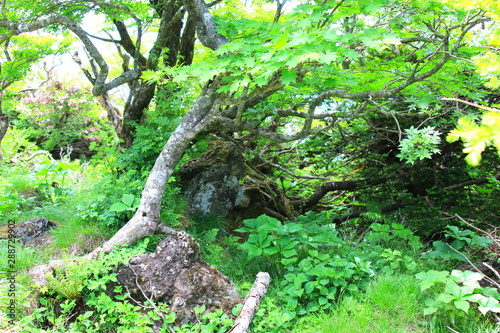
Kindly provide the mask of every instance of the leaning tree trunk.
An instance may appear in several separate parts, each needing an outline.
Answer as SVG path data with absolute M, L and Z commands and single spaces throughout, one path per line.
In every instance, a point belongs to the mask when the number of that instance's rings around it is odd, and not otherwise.
M 152 234 L 158 229 L 158 224 L 160 221 L 160 207 L 165 187 L 175 167 L 178 163 L 186 149 L 195 137 L 213 118 L 214 114 L 217 110 L 216 102 L 217 94 L 216 90 L 219 86 L 217 82 L 213 82 L 211 85 L 206 87 L 172 134 L 168 140 L 153 167 L 144 188 L 142 195 L 141 202 L 136 212 L 130 221 L 125 225 L 109 240 L 103 245 L 101 250 L 108 251 L 112 249 L 116 244 L 132 244 L 142 237 Z
M 153 167 L 143 190 L 140 205 L 131 220 L 100 248 L 93 251 L 90 255 L 103 251 L 111 251 L 116 244 L 134 244 L 138 239 L 156 232 L 159 228 L 165 230 L 160 223 L 160 207 L 165 187 L 167 182 L 186 149 L 197 134 L 201 132 L 215 117 L 218 110 L 217 99 L 221 94 L 216 91 L 222 85 L 221 77 L 216 77 L 204 87 L 200 95 L 168 140 Z M 226 38 L 216 32 L 216 26 L 203 0 L 186 0 L 184 3 L 192 21 L 197 22 L 196 29 L 197 34 L 202 44 L 214 50 L 227 43 Z
M 219 110 L 218 99 L 223 97 L 221 93 L 217 93 L 218 88 L 222 85 L 222 76 L 217 76 L 203 88 L 201 93 L 172 134 L 166 143 L 155 163 L 148 178 L 143 191 L 140 204 L 134 215 L 113 237 L 100 247 L 85 256 L 91 259 L 96 258 L 99 253 L 110 251 L 118 244 L 134 244 L 141 238 L 152 234 L 158 231 L 166 231 L 170 230 L 160 222 L 160 208 L 164 190 L 167 182 L 186 149 L 194 138 L 214 120 Z M 196 29 L 197 34 L 202 44 L 214 50 L 225 44 L 227 40 L 216 32 L 216 26 L 212 19 L 207 7 L 203 0 L 185 0 L 185 5 L 193 21 L 197 22 Z M 35 283 L 46 285 L 45 275 L 52 270 L 52 267 L 64 265 L 68 261 L 56 260 L 47 264 L 34 267 L 29 271 Z
M 220 79 L 216 78 L 210 85 L 205 86 L 200 95 L 169 138 L 156 161 L 146 182 L 139 207 L 133 217 L 110 239 L 104 244 L 85 256 L 91 259 L 96 258 L 100 252 L 110 252 L 117 244 L 134 244 L 141 238 L 153 234 L 158 231 L 166 231 L 170 229 L 160 222 L 160 207 L 165 187 L 167 182 L 186 149 L 192 141 L 215 117 L 218 110 L 217 99 L 220 95 L 217 91 L 221 84 Z M 33 267 L 30 271 L 33 280 L 40 285 L 46 285 L 45 275 L 55 266 L 61 266 L 68 262 L 61 260 L 54 260 L 45 265 Z

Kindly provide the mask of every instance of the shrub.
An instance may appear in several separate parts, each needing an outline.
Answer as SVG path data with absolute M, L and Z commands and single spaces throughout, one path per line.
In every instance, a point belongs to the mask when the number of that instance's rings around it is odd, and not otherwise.
M 280 281 L 281 290 L 277 293 L 286 301 L 286 308 L 291 318 L 296 314 L 303 314 L 329 308 L 341 295 L 354 294 L 366 289 L 371 279 L 379 271 L 392 273 L 398 270 L 414 270 L 416 265 L 412 258 L 404 255 L 399 251 L 380 246 L 380 242 L 401 241 L 418 246 L 419 242 L 414 237 L 411 231 L 398 224 L 386 226 L 374 224 L 371 232 L 367 234 L 367 240 L 360 244 L 347 243 L 326 214 L 316 214 L 312 212 L 298 218 L 298 222 L 281 222 L 274 218 L 263 215 L 257 218 L 243 221 L 246 226 L 235 231 L 249 233 L 248 239 L 241 246 L 248 254 L 249 259 L 257 257 L 264 258 L 267 264 L 267 269 L 274 271 Z
M 107 120 L 103 110 L 98 107 L 94 97 L 90 95 L 89 91 L 83 88 L 78 84 L 70 84 L 54 80 L 50 80 L 39 89 L 23 98 L 18 108 L 19 116 L 17 127 L 29 129 L 30 139 L 34 140 L 44 149 L 50 151 L 57 147 L 70 147 L 78 140 L 82 140 L 90 146 L 95 148 L 114 140 L 114 131 Z

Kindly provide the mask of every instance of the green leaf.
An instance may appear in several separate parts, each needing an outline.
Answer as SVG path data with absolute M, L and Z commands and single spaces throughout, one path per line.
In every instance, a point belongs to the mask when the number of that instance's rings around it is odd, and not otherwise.
M 283 84 L 288 85 L 296 82 L 297 76 L 297 75 L 296 71 L 292 70 L 291 71 L 287 69 L 282 69 L 281 71 L 281 75 L 280 80 L 281 80 Z
M 389 225 L 377 223 L 372 223 L 370 226 L 371 229 L 378 232 L 389 232 L 391 227 Z
M 273 238 L 271 235 L 268 235 L 263 233 L 259 233 L 258 236 L 258 244 L 263 248 L 269 247 L 271 245 Z
M 437 312 L 438 308 L 439 307 L 428 307 L 424 308 L 423 312 L 424 316 L 433 314 Z
M 443 303 L 448 303 L 456 299 L 457 298 L 453 295 L 445 293 L 440 293 L 436 299 L 436 300 Z
M 269 248 L 265 248 L 263 251 L 264 254 L 272 255 L 277 253 L 278 252 L 278 248 L 274 247 L 267 247 Z
M 500 299 L 500 294 L 496 288 L 490 287 L 486 287 L 482 289 L 482 293 L 484 296 L 491 297 L 498 299 Z
M 292 310 L 296 308 L 298 304 L 298 299 L 293 297 L 289 297 L 287 302 L 287 306 L 289 310 Z
M 124 194 L 122 197 L 122 202 L 129 207 L 132 207 L 134 202 L 135 196 L 131 194 Z
M 380 9 L 385 3 L 385 1 L 383 0 L 370 0 L 372 1 L 361 2 L 363 5 L 363 12 L 368 14 L 373 13 Z
M 340 59 L 339 55 L 335 52 L 330 51 L 325 53 L 322 56 L 322 61 L 328 65 L 339 60 Z
M 199 314 L 203 313 L 206 309 L 206 306 L 205 305 L 201 305 L 203 306 L 193 308 L 193 309 L 195 312 L 195 313 Z
M 251 248 L 249 248 L 248 251 L 249 257 L 253 258 L 261 255 L 263 250 L 261 248 L 253 247 Z
M 297 255 L 297 251 L 294 249 L 288 249 L 290 250 L 285 250 L 280 253 L 283 255 L 283 257 L 287 258 Z
M 315 281 L 309 281 L 304 285 L 304 289 L 307 294 L 313 293 L 312 292 L 317 284 L 317 282 Z
M 92 311 L 87 311 L 82 315 L 84 318 L 88 318 L 92 316 L 94 312 Z
M 491 311 L 496 313 L 500 313 L 500 305 L 499 301 L 492 297 L 489 297 L 480 301 L 479 302 L 478 310 L 484 315 L 488 312 Z
M 471 294 L 473 295 L 468 295 L 461 298 L 467 301 L 477 303 L 482 300 L 487 298 L 483 295 L 479 294 Z
M 124 204 L 120 202 L 112 204 L 109 210 L 112 211 L 121 212 L 129 209 L 129 206 L 127 206 Z
M 445 285 L 445 292 L 446 292 L 456 297 L 456 298 L 460 298 L 465 295 L 470 294 L 472 293 L 474 288 L 473 288 L 466 286 L 460 286 L 456 283 L 452 281 L 447 281 Z
M 329 302 L 328 298 L 322 296 L 318 298 L 318 303 L 321 305 L 327 304 Z
M 415 275 L 416 278 L 420 280 L 419 284 L 421 288 L 421 292 L 431 287 L 435 284 L 437 283 L 446 281 L 446 280 L 450 273 L 446 271 L 439 271 L 432 270 L 425 272 L 421 272 Z
M 350 49 L 346 49 L 344 52 L 347 57 L 348 58 L 353 61 L 355 61 L 361 56 L 354 50 Z
M 353 284 L 349 284 L 347 287 L 347 290 L 354 292 L 359 291 L 359 289 L 357 285 Z
M 291 222 L 290 222 L 283 225 L 282 228 L 277 229 L 276 232 L 283 235 L 289 235 L 295 233 L 304 229 L 304 227 L 302 224 Z
M 455 300 L 454 303 L 455 307 L 462 310 L 467 314 L 470 307 L 470 306 L 469 302 L 465 300 Z
M 280 260 L 281 264 L 284 264 L 282 265 L 287 266 L 296 262 L 297 260 L 296 256 L 291 258 L 284 258 Z
M 280 34 L 280 35 L 277 39 L 273 47 L 274 52 L 275 51 L 278 50 L 282 48 L 287 44 L 288 40 L 288 33 L 286 32 L 282 34 Z

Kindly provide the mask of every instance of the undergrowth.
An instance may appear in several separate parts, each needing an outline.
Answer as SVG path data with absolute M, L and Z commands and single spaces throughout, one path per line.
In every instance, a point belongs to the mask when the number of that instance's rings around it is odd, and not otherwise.
M 466 273 L 460 281 L 451 270 L 469 257 L 469 253 L 481 253 L 490 243 L 489 239 L 471 231 L 449 226 L 445 239 L 426 246 L 408 227 L 394 219 L 385 219 L 380 216 L 369 216 L 374 222 L 361 233 L 354 234 L 348 227 L 332 224 L 328 213 L 309 213 L 293 221 L 281 222 L 266 215 L 245 221 L 237 236 L 227 233 L 223 220 L 215 218 L 192 218 L 189 230 L 201 245 L 203 259 L 231 278 L 243 295 L 248 291 L 255 276 L 260 271 L 270 272 L 272 280 L 268 291 L 255 315 L 250 331 L 254 333 L 317 332 L 463 332 L 497 332 L 494 313 L 500 312 L 499 295 L 490 289 L 481 287 L 478 282 L 483 276 Z M 156 235 L 145 239 L 142 246 L 122 250 L 80 267 L 67 268 L 48 277 L 49 286 L 37 294 L 27 274 L 28 268 L 55 258 L 67 258 L 88 252 L 110 237 L 129 217 L 137 201 L 145 176 L 128 171 L 118 178 L 110 160 L 107 168 L 97 163 L 78 163 L 67 160 L 53 161 L 46 159 L 21 167 L 15 166 L 0 173 L 2 219 L 13 219 L 17 222 L 41 216 L 53 221 L 59 226 L 50 232 L 54 242 L 45 248 L 35 249 L 16 243 L 17 296 L 19 321 L 18 331 L 29 332 L 133 332 L 149 332 L 153 322 L 161 318 L 165 323 L 162 332 L 227 332 L 233 323 L 231 317 L 221 312 L 205 314 L 203 308 L 198 309 L 198 322 L 178 326 L 168 304 L 147 305 L 154 310 L 146 312 L 125 297 L 126 293 L 118 289 L 110 293 L 102 288 L 109 281 L 113 281 L 112 266 L 125 261 L 136 251 L 153 251 L 162 238 Z M 163 201 L 162 218 L 173 227 L 186 203 L 178 199 L 177 190 L 173 187 Z M 8 299 L 2 286 L 0 305 L 5 306 Z M 0 271 L 7 271 L 6 258 L 0 258 Z M 0 251 L 7 253 L 7 240 L 0 240 Z M 0 329 L 13 332 L 12 327 L 2 323 Z

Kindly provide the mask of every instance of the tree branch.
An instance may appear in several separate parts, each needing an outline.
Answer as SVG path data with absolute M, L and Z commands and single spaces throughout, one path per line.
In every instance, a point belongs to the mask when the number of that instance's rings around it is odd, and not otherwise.
M 217 50 L 220 47 L 228 42 L 226 38 L 216 32 L 216 25 L 212 18 L 207 6 L 203 0 L 184 0 L 185 5 L 190 16 L 192 16 L 197 25 L 196 29 L 198 37 L 202 44 L 207 47 L 213 50 Z
M 259 306 L 261 301 L 265 295 L 269 286 L 270 282 L 270 277 L 268 273 L 264 272 L 259 272 L 255 281 L 252 287 L 245 298 L 243 305 L 236 320 L 234 326 L 226 333 L 244 333 L 248 331 L 249 327 L 254 316 L 256 310 Z
M 472 106 L 482 110 L 496 112 L 500 112 L 500 109 L 483 106 L 476 103 L 468 102 L 468 101 L 456 98 L 451 98 L 443 97 L 442 100 L 454 101 L 466 104 L 470 106 Z
M 312 176 L 302 175 L 298 175 L 287 169 L 279 165 L 268 160 L 258 153 L 254 151 L 239 144 L 237 141 L 226 135 L 221 134 L 221 137 L 232 142 L 238 146 L 240 148 L 246 152 L 254 156 L 264 163 L 273 167 L 295 178 L 300 179 L 307 179 L 311 180 L 313 179 L 328 180 L 330 179 L 326 177 Z
M 0 20 L 0 27 L 8 29 L 12 32 L 7 36 L 3 36 L 0 38 L 0 42 L 3 42 L 12 35 L 17 35 L 38 30 L 55 24 L 60 24 L 64 26 L 74 33 L 80 40 L 84 44 L 85 48 L 89 54 L 96 62 L 100 69 L 98 74 L 95 78 L 93 90 L 93 94 L 97 96 L 118 86 L 129 81 L 139 78 L 141 73 L 137 70 L 133 70 L 125 73 L 107 83 L 106 82 L 109 72 L 109 67 L 101 54 L 89 38 L 86 32 L 74 21 L 62 15 L 56 14 L 52 14 L 42 18 L 35 22 L 27 24 L 21 24 L 4 20 Z
M 310 197 L 306 199 L 302 199 L 291 201 L 291 205 L 296 209 L 306 210 L 317 205 L 322 198 L 328 193 L 334 191 L 351 191 L 357 189 L 359 185 L 365 183 L 364 181 L 339 181 L 335 182 L 327 182 L 318 187 L 315 191 Z
M 137 48 L 137 43 L 135 46 L 131 39 L 127 29 L 125 25 L 122 21 L 113 21 L 114 25 L 115 25 L 120 36 L 120 40 L 118 42 L 125 50 L 129 55 L 133 57 L 135 64 L 134 69 L 137 65 L 141 66 L 145 66 L 147 62 L 146 58 L 139 52 Z
M 381 213 L 385 213 L 404 207 L 414 204 L 414 202 L 412 201 L 405 201 L 403 202 L 397 202 L 393 204 L 386 206 L 381 209 Z M 358 211 L 338 217 L 332 219 L 332 223 L 340 223 L 348 221 L 349 219 L 358 218 L 366 211 Z
M 483 184 L 488 182 L 490 180 L 487 178 L 480 178 L 482 179 L 471 180 L 456 184 L 445 187 L 443 190 L 452 190 L 464 187 L 466 186 Z M 494 176 L 495 179 L 500 180 L 500 174 L 498 174 Z
M 100 41 L 112 43 L 119 44 L 120 42 L 121 41 L 113 39 L 105 38 L 93 35 L 89 33 L 87 33 L 88 36 L 94 39 L 100 40 Z

